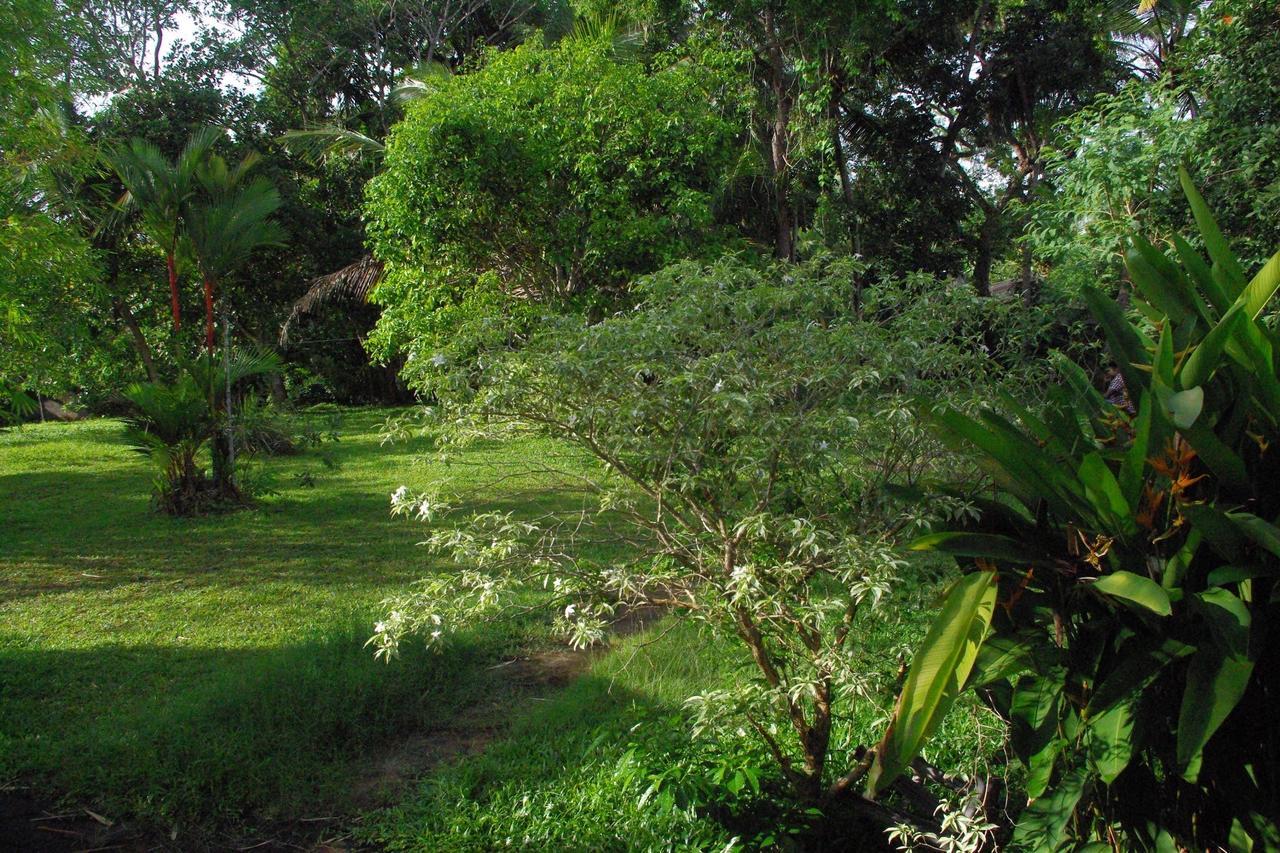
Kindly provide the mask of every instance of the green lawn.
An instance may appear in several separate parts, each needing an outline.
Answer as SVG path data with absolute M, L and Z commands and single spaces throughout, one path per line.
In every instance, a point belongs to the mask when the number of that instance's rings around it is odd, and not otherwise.
M 558 448 L 533 440 L 486 447 L 443 469 L 412 444 L 381 446 L 378 433 L 387 411 L 348 411 L 330 471 L 313 452 L 263 462 L 279 490 L 252 510 L 191 520 L 172 520 L 150 511 L 148 464 L 122 444 L 118 421 L 38 425 L 0 432 L 0 782 L 176 836 L 179 848 L 262 837 L 267 828 L 320 815 L 372 846 L 409 850 L 486 849 L 502 846 L 566 849 L 705 848 L 802 828 L 811 816 L 791 812 L 769 791 L 776 782 L 759 742 L 741 731 L 708 743 L 689 739 L 688 697 L 745 676 L 745 656 L 733 642 L 672 624 L 615 642 L 607 653 L 570 661 L 560 679 L 506 662 L 549 647 L 545 621 L 537 617 L 462 637 L 439 655 L 412 648 L 390 665 L 378 664 L 364 645 L 381 600 L 436 568 L 418 543 L 422 527 L 388 514 L 388 494 L 402 483 L 417 492 L 444 480 L 474 508 L 508 509 L 527 516 L 579 505 L 571 486 L 539 471 Z M 859 644 L 863 665 L 886 689 L 857 707 L 838 732 L 845 746 L 874 742 L 882 729 L 899 660 L 922 635 L 939 573 L 926 566 L 896 590 L 883 619 L 868 624 Z M 994 750 L 999 733 L 971 704 L 952 714 L 931 747 L 935 763 L 962 770 Z M 446 758 L 412 786 L 379 783 L 379 766 L 396 762 L 400 748 Z M 314 473 L 314 487 L 303 487 L 299 472 Z M 759 777 L 761 793 L 743 779 Z
M 337 470 L 322 467 L 315 453 L 265 461 L 279 493 L 249 511 L 185 521 L 159 516 L 149 509 L 149 467 L 122 444 L 117 421 L 35 425 L 0 433 L 0 774 L 0 782 L 28 784 L 42 794 L 63 794 L 110 814 L 130 814 L 164 826 L 203 831 L 225 824 L 312 815 L 344 807 L 363 760 L 397 732 L 434 724 L 486 692 L 485 666 L 539 633 L 531 624 L 464 639 L 444 655 L 409 654 L 390 667 L 376 663 L 364 645 L 381 600 L 432 569 L 414 524 L 388 515 L 388 494 L 401 483 L 420 490 L 442 476 L 485 499 L 484 483 L 550 451 L 532 442 L 472 454 L 445 472 L 419 460 L 422 448 L 378 443 L 385 411 L 347 412 L 340 442 L 332 446 Z M 506 481 L 493 494 L 493 505 L 535 513 L 566 499 L 551 482 L 531 475 Z M 303 487 L 295 473 L 314 472 L 315 486 Z

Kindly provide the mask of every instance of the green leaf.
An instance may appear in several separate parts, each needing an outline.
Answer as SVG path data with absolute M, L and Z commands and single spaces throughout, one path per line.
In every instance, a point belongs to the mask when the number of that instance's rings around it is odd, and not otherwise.
M 1179 383 L 1185 388 L 1200 386 L 1209 380 L 1220 363 L 1224 348 L 1234 335 L 1243 318 L 1241 310 L 1238 306 L 1232 308 L 1206 336 L 1185 361 L 1179 375 Z
M 1067 827 L 1083 794 L 1087 774 L 1083 767 L 1078 767 L 1064 775 L 1048 794 L 1035 800 L 1021 815 L 1014 832 L 1013 843 L 1019 849 L 1042 851 L 1056 851 L 1067 841 Z
M 1176 427 L 1183 431 L 1193 427 L 1203 408 L 1204 400 L 1204 389 L 1200 387 L 1191 388 L 1183 391 L 1174 392 L 1157 383 L 1157 392 L 1163 411 Z
M 1227 654 L 1243 658 L 1249 657 L 1251 615 L 1248 608 L 1242 600 L 1228 590 L 1216 586 L 1198 593 L 1191 598 L 1197 612 L 1204 618 L 1213 638 Z
M 1216 644 L 1210 643 L 1202 647 L 1191 659 L 1178 720 L 1176 755 L 1184 779 L 1193 783 L 1198 777 L 1204 747 L 1241 699 L 1247 687 L 1254 665 L 1252 661 L 1224 653 Z
M 1001 535 L 963 532 L 940 532 L 922 536 L 911 542 L 908 547 L 911 551 L 938 551 L 960 557 L 980 557 L 1022 563 L 1044 561 L 1044 555 L 1033 550 L 1022 541 Z
M 1190 427 L 1182 428 L 1182 434 L 1211 472 L 1225 484 L 1234 488 L 1248 488 L 1250 483 L 1248 472 L 1243 462 L 1230 447 L 1223 443 L 1211 429 L 1202 423 L 1193 423 Z
M 1151 443 L 1154 405 L 1153 395 L 1142 392 L 1137 402 L 1137 416 L 1133 423 L 1133 439 L 1121 465 L 1119 477 L 1121 492 L 1130 507 L 1138 506 L 1141 498 L 1148 449 Z
M 1250 318 L 1257 319 L 1280 285 L 1280 252 L 1276 252 L 1255 276 L 1240 296 L 1237 304 L 1241 305 Z
M 1228 513 L 1227 517 L 1239 532 L 1273 555 L 1280 558 L 1280 529 L 1275 526 L 1256 516 L 1248 513 Z
M 1051 364 L 1086 406 L 1090 415 L 1096 416 L 1113 408 L 1094 386 L 1083 369 L 1059 351 L 1055 351 L 1048 356 Z
M 975 689 L 992 683 L 1008 679 L 1028 669 L 1032 665 L 1033 654 L 1024 641 L 1017 638 L 1001 636 L 994 636 L 985 641 L 979 652 L 969 682 L 965 685 L 966 689 Z
M 1138 696 L 1145 688 L 1157 678 L 1164 667 L 1177 656 L 1178 649 L 1171 647 L 1168 643 L 1157 645 L 1149 638 L 1129 641 L 1120 649 L 1121 659 L 1092 694 L 1085 712 L 1086 719 L 1102 714 L 1117 704 Z M 1183 655 L 1189 654 L 1194 650 L 1189 647 L 1181 647 Z
M 1244 551 L 1248 538 L 1231 517 L 1210 503 L 1186 504 L 1180 510 L 1184 517 L 1189 520 L 1193 529 L 1199 532 L 1218 555 L 1224 559 L 1233 562 L 1243 559 Z
M 1010 704 L 1010 741 L 1015 753 L 1028 768 L 1027 791 L 1028 797 L 1033 799 L 1043 794 L 1049 783 L 1057 756 L 1062 751 L 1063 742 L 1058 736 L 1059 710 L 1062 694 L 1064 671 L 1055 669 L 1052 677 L 1035 673 L 1028 674 L 1019 679 Z
M 1180 323 L 1200 313 L 1181 273 L 1161 252 L 1140 236 L 1135 236 L 1125 258 L 1126 267 L 1133 282 L 1150 303 L 1175 322 Z
M 1087 509 L 1078 483 L 1066 476 L 1058 465 L 1040 448 L 1032 444 L 1021 434 L 997 422 L 980 423 L 954 410 L 945 410 L 931 416 L 947 433 L 977 446 L 989 460 L 999 467 L 1011 489 L 1018 493 L 1030 493 L 1029 503 L 1039 498 L 1048 501 L 1055 510 L 1069 516 Z
M 1278 573 L 1272 568 L 1255 564 L 1253 565 L 1229 565 L 1221 566 L 1209 572 L 1206 582 L 1209 586 L 1225 586 L 1235 584 L 1258 577 L 1273 577 Z
M 997 592 L 997 578 L 993 572 L 976 572 L 964 576 L 952 586 L 924 641 L 915 654 L 893 717 L 876 753 L 868 779 L 868 791 L 872 797 L 896 778 L 916 755 L 940 722 L 968 678 L 992 618 Z
M 1141 338 L 1114 301 L 1093 288 L 1085 287 L 1082 292 L 1082 296 L 1094 316 L 1103 327 L 1113 357 L 1116 361 L 1128 387 L 1141 388 L 1147 385 L 1146 374 L 1136 366 L 1150 364 L 1150 358 Z
M 1086 455 L 1079 466 L 1078 476 L 1084 487 L 1086 497 L 1102 517 L 1109 518 L 1120 527 L 1123 532 L 1131 535 L 1137 531 L 1137 526 L 1131 516 L 1131 510 L 1114 475 L 1099 453 L 1094 452 Z
M 1116 704 L 1091 720 L 1089 726 L 1089 749 L 1090 757 L 1100 777 L 1106 784 L 1111 784 L 1129 764 L 1134 750 L 1133 738 L 1134 720 L 1132 710 L 1132 700 Z
M 1234 300 L 1244 287 L 1245 279 L 1244 272 L 1222 233 L 1206 203 L 1194 185 L 1185 167 L 1179 167 L 1179 178 L 1210 257 L 1215 265 L 1220 268 L 1223 274 L 1228 296 Z
M 1111 597 L 1118 598 L 1161 616 L 1169 616 L 1172 611 L 1168 593 L 1158 584 L 1148 578 L 1126 571 L 1116 571 L 1102 577 L 1091 585 L 1093 589 Z
M 1212 306 L 1219 312 L 1225 312 L 1232 306 L 1232 301 L 1214 278 L 1211 270 L 1203 259 L 1185 239 L 1175 233 L 1172 238 L 1176 251 L 1185 268 L 1202 290 Z

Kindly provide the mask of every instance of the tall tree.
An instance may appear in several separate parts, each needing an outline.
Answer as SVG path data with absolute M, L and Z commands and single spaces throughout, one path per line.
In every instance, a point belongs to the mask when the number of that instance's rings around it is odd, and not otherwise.
M 1000 249 L 1019 223 L 1011 215 L 1016 202 L 1029 198 L 1043 175 L 1043 156 L 1057 122 L 1081 106 L 1096 93 L 1112 87 L 1118 75 L 1110 45 L 1104 6 L 1089 0 L 1028 0 L 1019 4 L 978 0 L 969 3 L 928 5 L 924 15 L 912 18 L 899 46 L 890 53 L 887 80 L 895 99 L 911 104 L 933 127 L 929 142 L 935 153 L 937 170 L 954 178 L 978 213 L 973 243 L 973 282 L 980 295 L 990 293 L 992 267 Z M 1030 270 L 1024 266 L 1024 284 L 1029 284 Z

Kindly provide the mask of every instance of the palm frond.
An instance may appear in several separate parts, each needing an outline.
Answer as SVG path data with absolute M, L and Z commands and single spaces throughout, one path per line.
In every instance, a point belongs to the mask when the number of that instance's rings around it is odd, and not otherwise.
M 189 211 L 186 217 L 187 235 L 200 268 L 207 279 L 217 281 L 245 262 L 256 248 L 282 244 L 284 232 L 280 225 L 269 218 L 282 204 L 278 191 L 267 180 L 259 178 L 235 189 L 226 185 L 209 188 L 210 201 Z M 220 180 L 217 170 L 204 174 L 211 181 Z
M 364 156 L 380 157 L 385 149 L 384 144 L 362 133 L 335 125 L 327 125 L 305 129 L 291 130 L 281 135 L 280 140 L 290 152 L 310 162 L 317 163 L 336 158 L 354 158 Z
M 217 357 L 208 352 L 186 363 L 184 369 L 200 392 L 202 401 L 214 400 L 216 405 L 227 385 L 235 386 L 246 379 L 279 372 L 283 367 L 283 362 L 278 354 L 264 347 L 234 347 L 223 357 Z
M 452 71 L 446 64 L 436 61 L 422 63 L 407 71 L 392 92 L 392 97 L 401 102 L 407 102 L 420 99 L 440 89 L 454 76 Z
M 288 317 L 282 326 L 279 338 L 280 346 L 288 346 L 290 326 L 301 316 L 309 313 L 320 305 L 334 300 L 345 299 L 363 303 L 368 301 L 373 290 L 382 279 L 385 272 L 383 264 L 372 256 L 368 255 L 337 271 L 310 280 L 307 292 L 294 303 Z

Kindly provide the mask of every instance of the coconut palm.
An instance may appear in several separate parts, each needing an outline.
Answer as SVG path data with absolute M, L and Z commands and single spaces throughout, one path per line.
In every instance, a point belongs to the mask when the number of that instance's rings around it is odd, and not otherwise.
M 277 190 L 264 178 L 248 180 L 247 175 L 258 159 L 252 154 L 233 169 L 219 155 L 210 155 L 195 173 L 204 193 L 187 205 L 184 217 L 186 237 L 202 278 L 205 304 L 206 348 L 211 352 L 214 347 L 214 297 L 219 282 L 244 264 L 256 248 L 282 243 L 284 230 L 269 218 L 282 204 Z
M 201 130 L 192 136 L 176 160 L 170 161 L 156 145 L 136 137 L 128 145 L 115 148 L 106 155 L 107 163 L 119 177 L 126 190 L 121 207 L 135 207 L 140 211 L 142 229 L 165 253 L 174 330 L 180 329 L 180 304 L 178 284 L 178 252 L 182 237 L 183 213 L 197 189 L 196 174 L 211 148 L 224 134 L 223 128 L 209 127 Z

